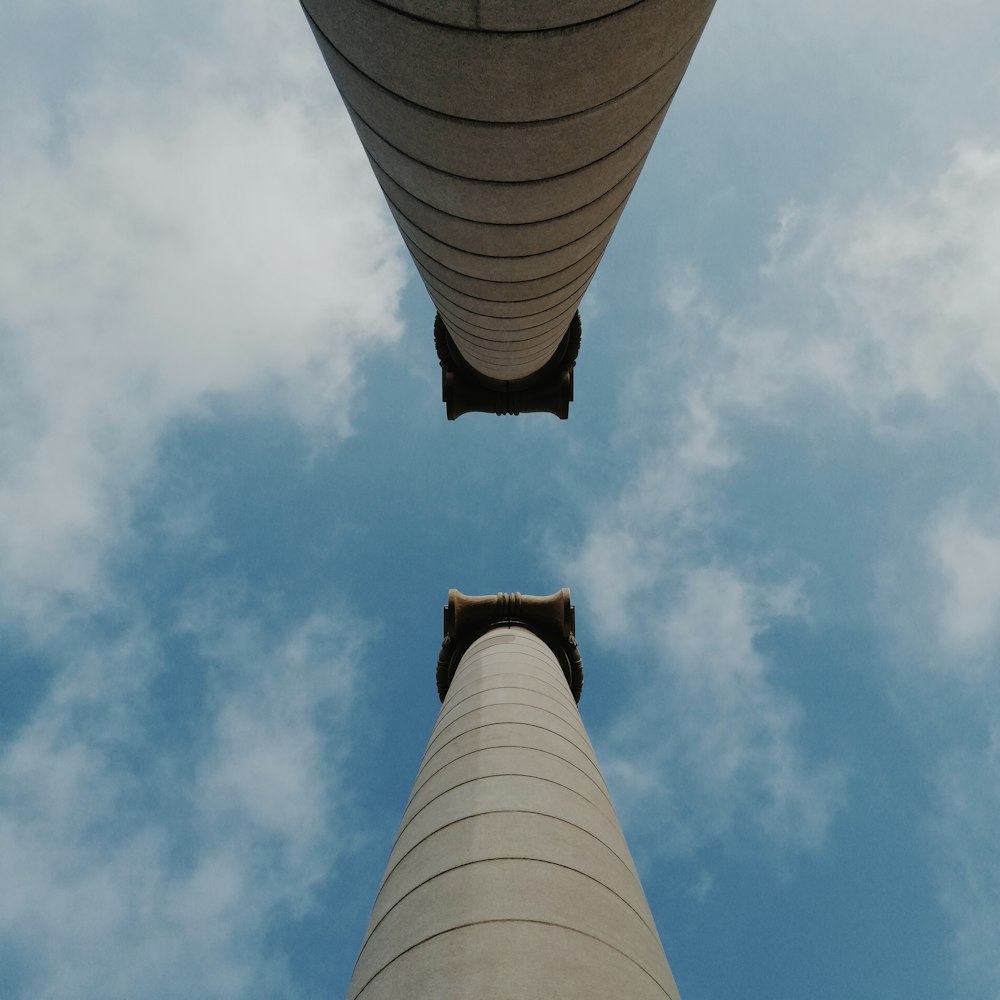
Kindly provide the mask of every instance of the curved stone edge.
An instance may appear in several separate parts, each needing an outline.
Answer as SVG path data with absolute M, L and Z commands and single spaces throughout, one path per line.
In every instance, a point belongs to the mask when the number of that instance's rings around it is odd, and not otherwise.
M 523 378 L 504 381 L 482 375 L 466 361 L 455 344 L 440 313 L 435 314 L 434 341 L 442 372 L 442 398 L 446 405 L 447 419 L 453 420 L 466 413 L 480 412 L 510 415 L 532 412 L 552 413 L 561 419 L 567 419 L 573 396 L 573 374 L 582 339 L 582 328 L 577 311 L 551 358 L 535 372 Z
M 571 602 L 569 589 L 563 588 L 548 596 L 531 596 L 518 593 L 477 596 L 466 595 L 453 588 L 448 593 L 448 604 L 444 606 L 444 636 L 438 659 L 436 677 L 439 696 L 443 702 L 462 657 L 473 643 L 494 628 L 515 625 L 524 627 L 544 642 L 556 656 L 575 701 L 579 702 L 583 683 L 582 659 L 575 637 L 575 607 Z

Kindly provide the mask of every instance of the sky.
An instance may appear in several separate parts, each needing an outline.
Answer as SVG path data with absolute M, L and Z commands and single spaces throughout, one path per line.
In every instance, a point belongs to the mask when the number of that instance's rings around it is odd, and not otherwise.
M 720 1 L 581 311 L 584 332 L 571 417 L 472 415 L 446 422 L 429 305 L 297 4 L 275 0 L 37 0 L 4 7 L 0 61 L 0 997 L 22 1000 L 302 1000 L 343 995 L 404 803 L 438 708 L 434 672 L 446 592 L 573 592 L 586 680 L 581 704 L 684 1000 L 1000 998 L 1000 235 L 1000 15 L 993 1 Z

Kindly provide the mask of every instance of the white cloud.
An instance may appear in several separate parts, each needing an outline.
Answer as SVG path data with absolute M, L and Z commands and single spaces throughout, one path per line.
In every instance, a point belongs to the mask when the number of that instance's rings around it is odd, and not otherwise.
M 938 880 L 941 897 L 955 925 L 954 947 L 964 981 L 964 995 L 990 997 L 1000 996 L 1000 852 L 997 848 L 997 832 L 1000 822 L 1000 731 L 994 726 L 985 745 L 956 751 L 942 761 L 935 776 L 935 812 L 931 827 L 935 838 Z
M 772 665 L 757 644 L 773 618 L 801 614 L 800 598 L 794 588 L 752 584 L 722 566 L 689 568 L 663 601 L 653 645 L 642 659 L 645 668 L 632 699 L 613 728 L 602 758 L 627 816 L 657 816 L 646 836 L 655 840 L 652 850 L 670 853 L 691 851 L 710 841 L 725 839 L 749 824 L 775 845 L 816 848 L 823 842 L 831 817 L 842 799 L 843 775 L 833 766 L 812 764 L 797 743 L 804 715 L 797 703 L 774 682 Z
M 782 328 L 795 332 L 784 369 L 785 388 L 764 407 L 769 418 L 803 422 L 821 451 L 823 429 L 833 427 L 828 414 L 860 418 L 884 449 L 881 460 L 900 470 L 885 508 L 867 495 L 885 527 L 883 551 L 872 553 L 872 565 L 857 568 L 880 578 L 880 591 L 871 605 L 872 625 L 882 633 L 888 655 L 885 683 L 895 706 L 934 758 L 935 799 L 929 808 L 939 895 L 954 925 L 954 950 L 963 978 L 962 995 L 993 997 L 1000 991 L 997 828 L 998 738 L 994 730 L 984 751 L 975 736 L 997 703 L 996 672 L 1000 614 L 1000 531 L 993 497 L 1000 488 L 993 433 L 1000 411 L 1000 153 L 994 138 L 956 143 L 936 177 L 900 177 L 848 207 L 794 208 L 780 229 L 766 273 L 769 293 L 761 307 L 783 317 Z M 803 385 L 827 406 L 808 409 L 788 404 Z M 951 717 L 967 720 L 962 727 L 941 726 Z
M 262 836 L 279 838 L 291 858 L 298 858 L 319 842 L 330 819 L 324 797 L 315 794 L 337 778 L 321 721 L 344 721 L 353 695 L 354 664 L 359 657 L 359 644 L 348 627 L 327 613 L 318 612 L 296 623 L 279 642 L 269 641 L 258 623 L 248 618 L 233 618 L 201 594 L 195 607 L 189 604 L 182 626 L 199 637 L 203 653 L 222 666 L 222 688 L 211 730 L 209 749 L 196 769 L 196 787 L 214 822 L 228 828 L 232 817 L 239 818 L 234 833 L 247 821 Z
M 298 618 L 207 589 L 185 607 L 178 635 L 164 636 L 104 570 L 131 529 L 132 497 L 154 470 L 161 436 L 177 418 L 207 416 L 219 401 L 285 414 L 320 443 L 349 433 L 363 359 L 401 336 L 397 307 L 405 275 L 397 237 L 300 12 L 270 0 L 164 15 L 154 6 L 46 4 L 21 17 L 21 28 L 68 19 L 89 43 L 74 48 L 71 67 L 54 60 L 21 67 L 16 101 L 1 100 L 0 329 L 0 603 L 5 625 L 26 625 L 55 670 L 36 705 L 21 715 L 0 756 L 0 919 L 5 995 L 39 998 L 296 996 L 293 975 L 268 935 L 307 916 L 319 883 L 333 876 L 356 835 L 348 829 L 349 798 L 339 781 L 351 743 L 346 714 L 353 703 L 359 632 L 342 612 L 306 609 Z M 209 520 L 198 500 L 166 510 L 162 530 L 204 543 Z M 103 633 L 112 618 L 122 631 L 116 640 Z M 54 51 L 61 52 L 66 32 L 53 31 Z M 149 33 L 150 10 L 161 33 Z
M 795 355 L 821 339 L 835 364 L 807 364 L 802 373 L 826 384 L 869 413 L 911 395 L 935 402 L 976 379 L 994 394 L 1000 392 L 1000 341 L 997 336 L 1000 303 L 1000 151 L 989 143 L 963 142 L 954 149 L 942 173 L 928 183 L 913 179 L 845 211 L 827 207 L 809 213 L 800 209 L 794 222 L 787 221 L 766 274 L 775 288 L 794 289 L 819 301 L 812 309 L 799 301 L 795 311 L 808 326 L 796 332 L 806 343 Z
M 637 537 L 628 531 L 614 530 L 593 533 L 588 537 L 586 546 L 577 554 L 570 571 L 572 580 L 587 581 L 577 586 L 588 586 L 589 602 L 598 623 L 604 631 L 616 635 L 627 634 L 630 621 L 630 606 L 635 596 L 643 591 L 653 582 L 654 574 L 647 561 L 640 557 Z
M 170 420 L 206 412 L 222 396 L 250 399 L 256 393 L 323 438 L 347 434 L 359 384 L 359 363 L 372 349 L 392 343 L 402 333 L 396 310 L 405 275 L 397 239 L 363 155 L 299 12 L 262 0 L 217 5 L 200 38 L 142 37 L 162 78 L 123 61 L 113 50 L 96 52 L 81 89 L 44 102 L 41 93 L 58 87 L 58 66 L 43 92 L 24 95 L 17 111 L 5 107 L 5 150 L 0 169 L 5 208 L 0 219 L 0 600 L 9 614 L 41 620 L 63 594 L 79 600 L 101 593 L 101 559 L 129 525 L 129 494 L 155 461 L 157 439 Z
M 116 643 L 82 650 L 57 678 L 43 704 L 9 743 L 0 764 L 0 867 L 5 874 L 0 906 L 0 936 L 12 973 L 5 996 L 60 1000 L 65 997 L 228 997 L 297 995 L 279 948 L 263 946 L 274 922 L 307 915 L 316 885 L 334 873 L 352 836 L 340 776 L 351 745 L 348 724 L 359 657 L 356 622 L 321 610 L 272 628 L 259 610 L 204 592 L 180 625 L 199 650 L 194 662 L 168 662 L 146 630 L 136 629 Z M 171 690 L 184 692 L 185 712 L 165 710 L 154 693 L 168 671 Z
M 844 777 L 835 766 L 814 760 L 799 746 L 804 720 L 800 705 L 776 676 L 775 665 L 758 644 L 775 620 L 806 613 L 796 580 L 774 581 L 767 552 L 757 565 L 736 566 L 723 557 L 718 537 L 728 517 L 721 488 L 740 458 L 737 430 L 745 414 L 779 420 L 789 399 L 799 393 L 797 375 L 823 354 L 807 350 L 796 356 L 793 337 L 778 328 L 748 329 L 707 301 L 697 276 L 686 270 L 669 281 L 665 299 L 675 314 L 674 336 L 651 347 L 651 363 L 635 374 L 623 395 L 630 402 L 618 440 L 638 456 L 616 498 L 595 503 L 585 515 L 587 528 L 582 542 L 563 558 L 566 573 L 597 634 L 624 647 L 642 669 L 635 672 L 636 696 L 625 703 L 601 756 L 626 815 L 641 817 L 653 850 L 673 853 L 740 836 L 750 828 L 780 847 L 818 848 L 843 797 Z
M 936 571 L 938 586 L 932 587 L 939 639 L 950 660 L 985 659 L 995 648 L 1000 632 L 1000 532 L 995 527 L 998 519 L 993 516 L 994 528 L 973 515 L 966 504 L 950 504 L 935 517 L 927 534 L 926 542 L 932 571 Z
M 898 406 L 910 400 L 960 410 L 970 389 L 979 389 L 996 401 L 1000 394 L 1000 146 L 986 135 L 981 140 L 960 142 L 944 157 L 937 175 L 883 178 L 849 198 L 810 205 L 790 201 L 781 209 L 753 295 L 733 309 L 722 309 L 702 276 L 687 263 L 666 271 L 662 296 L 669 315 L 669 331 L 658 331 L 648 346 L 649 361 L 628 386 L 627 428 L 633 437 L 669 438 L 672 460 L 685 459 L 693 472 L 727 468 L 740 459 L 733 440 L 741 419 L 801 424 L 801 405 L 845 407 L 880 430 L 903 423 Z

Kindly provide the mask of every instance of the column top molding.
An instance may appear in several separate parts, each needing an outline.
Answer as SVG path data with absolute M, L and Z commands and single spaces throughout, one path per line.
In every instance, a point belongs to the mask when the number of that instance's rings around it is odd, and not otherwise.
M 444 606 L 444 635 L 437 665 L 437 685 L 439 696 L 443 701 L 461 659 L 472 643 L 494 628 L 514 625 L 524 627 L 546 643 L 558 660 L 575 701 L 579 701 L 583 680 L 582 661 L 575 635 L 575 608 L 571 603 L 569 590 L 564 588 L 548 596 L 531 596 L 518 593 L 477 596 L 466 595 L 454 588 L 449 590 L 448 604 Z
M 550 359 L 533 374 L 518 379 L 505 381 L 491 378 L 478 371 L 463 358 L 440 314 L 436 314 L 434 326 L 434 341 L 442 373 L 442 399 L 446 405 L 447 418 L 451 421 L 469 412 L 494 413 L 498 415 L 513 415 L 532 412 L 552 413 L 561 419 L 568 419 L 570 403 L 573 399 L 573 375 L 581 344 L 581 321 L 577 310 Z

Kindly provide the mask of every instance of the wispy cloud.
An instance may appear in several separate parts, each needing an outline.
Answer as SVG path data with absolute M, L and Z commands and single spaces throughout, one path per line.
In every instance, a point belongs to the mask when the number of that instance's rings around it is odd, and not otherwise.
M 602 758 L 627 815 L 656 816 L 656 822 L 637 824 L 655 841 L 654 850 L 673 854 L 752 829 L 778 845 L 818 847 L 842 798 L 844 776 L 835 765 L 811 760 L 798 741 L 805 717 L 795 698 L 776 680 L 773 660 L 761 650 L 761 641 L 776 621 L 807 618 L 808 610 L 798 579 L 777 577 L 767 566 L 735 565 L 724 561 L 716 535 L 723 513 L 718 486 L 738 456 L 725 429 L 729 417 L 712 388 L 693 380 L 673 398 L 682 400 L 666 420 L 668 442 L 640 454 L 637 466 L 618 497 L 591 510 L 585 539 L 567 559 L 565 570 L 600 637 L 624 649 L 638 667 L 630 680 L 633 692 L 608 732 Z
M 1000 733 L 994 723 L 984 743 L 974 744 L 945 756 L 935 774 L 935 810 L 930 825 L 936 846 L 937 877 L 941 897 L 955 925 L 954 943 L 963 977 L 966 995 L 992 997 L 1000 991 L 1000 856 L 996 835 L 1000 820 Z
M 740 498 L 729 488 L 743 460 L 747 428 L 805 435 L 819 460 L 846 420 L 899 463 L 917 459 L 922 442 L 998 416 L 1000 369 L 996 325 L 1000 310 L 1000 154 L 990 142 L 956 144 L 937 176 L 884 180 L 882 190 L 820 205 L 788 204 L 779 217 L 754 295 L 734 309 L 723 307 L 690 265 L 670 270 L 662 291 L 670 328 L 649 341 L 648 361 L 627 383 L 616 443 L 637 457 L 614 494 L 590 506 L 585 538 L 566 558 L 567 571 L 606 640 L 627 644 L 645 665 L 645 679 L 612 734 L 612 767 L 626 795 L 656 806 L 657 828 L 672 832 L 663 842 L 674 847 L 756 826 L 778 843 L 818 846 L 845 799 L 844 775 L 835 763 L 814 759 L 803 745 L 808 719 L 761 640 L 782 617 L 806 621 L 812 598 L 804 584 L 816 570 L 787 544 L 750 547 L 745 558 L 734 560 L 730 543 L 740 516 Z M 935 495 L 908 500 L 907 566 L 922 566 L 922 597 L 879 622 L 889 640 L 901 617 L 934 621 L 947 650 L 993 652 L 997 603 L 995 533 L 947 504 L 957 485 L 949 482 Z M 856 571 L 862 579 L 902 553 L 885 549 Z M 928 587 L 937 593 L 928 617 Z
M 14 83 L 0 100 L 4 146 L 0 173 L 0 649 L 27 648 L 40 664 L 29 699 L 6 705 L 0 760 L 0 947 L 5 997 L 288 997 L 300 994 L 274 930 L 307 921 L 317 893 L 356 841 L 341 775 L 354 745 L 348 721 L 362 652 L 351 613 L 319 602 L 248 594 L 203 580 L 197 593 L 152 604 L 125 587 L 119 571 L 138 495 L 155 482 L 160 442 L 176 420 L 209 417 L 219 403 L 295 421 L 319 448 L 350 433 L 365 358 L 401 337 L 398 304 L 405 278 L 402 254 L 376 185 L 300 14 L 273 0 L 229 1 L 174 17 L 154 5 L 52 2 L 18 13 L 25 46 L 44 36 L 65 59 L 6 59 Z M 159 528 L 202 550 L 215 527 L 202 499 L 183 492 L 184 503 L 168 502 Z M 0 657 L 20 677 L 32 668 Z
M 812 763 L 797 742 L 804 712 L 774 680 L 768 658 L 759 651 L 758 641 L 775 618 L 799 613 L 799 595 L 789 586 L 770 587 L 746 581 L 730 569 L 714 566 L 690 567 L 659 608 L 652 645 L 640 655 L 647 670 L 636 686 L 636 695 L 608 734 L 604 768 L 614 782 L 623 810 L 643 830 L 638 817 L 655 814 L 657 821 L 645 830 L 654 852 L 685 853 L 751 829 L 776 846 L 816 848 L 822 844 L 832 814 L 842 799 L 843 775 L 836 766 Z
M 926 536 L 927 553 L 931 571 L 930 602 L 936 613 L 935 620 L 937 638 L 943 649 L 945 663 L 964 663 L 987 670 L 1000 637 L 1000 517 L 974 516 L 967 503 L 949 504 L 933 519 Z
M 847 209 L 828 206 L 810 211 L 791 206 L 773 244 L 773 258 L 764 272 L 786 304 L 792 299 L 795 317 L 806 328 L 795 331 L 804 342 L 798 349 L 790 342 L 790 359 L 799 361 L 798 377 L 806 376 L 837 391 L 858 408 L 874 416 L 909 396 L 934 402 L 976 381 L 995 394 L 1000 392 L 1000 350 L 995 333 L 1000 302 L 997 261 L 1000 253 L 1000 150 L 990 144 L 964 141 L 954 149 L 942 173 L 928 182 L 911 179 Z M 811 309 L 803 302 L 804 295 L 814 300 Z M 953 408 L 961 401 L 952 397 L 948 402 Z
M 958 142 L 936 176 L 899 178 L 850 207 L 794 208 L 778 234 L 766 276 L 782 292 L 770 305 L 804 344 L 789 338 L 790 370 L 831 409 L 860 419 L 899 474 L 882 521 L 896 524 L 867 567 L 858 567 L 879 581 L 869 613 L 889 652 L 884 682 L 896 708 L 939 758 L 932 778 L 938 795 L 928 808 L 941 899 L 954 924 L 957 962 L 971 996 L 994 996 L 1000 983 L 997 965 L 997 848 L 990 832 L 996 824 L 996 736 L 983 743 L 978 734 L 992 726 L 998 697 L 1000 582 L 1000 536 L 994 499 L 1000 484 L 994 432 L 1000 412 L 1000 152 L 994 140 Z M 794 408 L 781 419 L 803 419 L 808 410 Z M 946 728 L 944 720 L 962 718 L 960 727 Z M 948 454 L 963 454 L 962 462 L 948 462 Z
M 143 34 L 144 63 L 100 46 L 69 84 L 56 69 L 15 107 L 3 104 L 5 145 L 0 171 L 5 208 L 0 220 L 0 604 L 10 616 L 41 620 L 59 595 L 86 600 L 101 592 L 103 556 L 129 525 L 130 491 L 150 468 L 162 429 L 179 416 L 206 413 L 221 396 L 242 398 L 267 390 L 268 404 L 328 438 L 348 433 L 363 357 L 402 333 L 396 310 L 405 275 L 397 240 L 349 123 L 337 103 L 302 19 L 275 2 L 217 4 L 204 20 L 202 37 Z M 125 18 L 124 12 L 96 7 L 76 12 L 100 36 L 101 19 Z
M 263 946 L 276 919 L 294 922 L 308 916 L 317 884 L 333 875 L 353 836 L 347 830 L 350 797 L 339 784 L 344 761 L 352 746 L 347 720 L 354 698 L 360 656 L 357 623 L 344 613 L 317 609 L 298 618 L 269 613 L 264 603 L 205 588 L 175 626 L 194 648 L 186 660 L 168 656 L 148 629 L 136 626 L 117 640 L 77 649 L 40 707 L 9 744 L 0 763 L 0 867 L 5 873 L 0 909 L 7 995 L 44 998 L 83 996 L 229 997 L 298 995 L 280 949 Z

